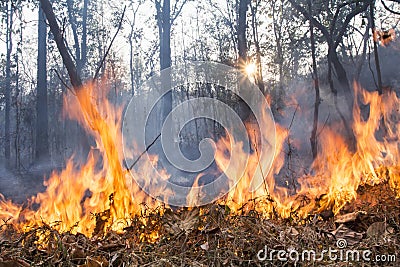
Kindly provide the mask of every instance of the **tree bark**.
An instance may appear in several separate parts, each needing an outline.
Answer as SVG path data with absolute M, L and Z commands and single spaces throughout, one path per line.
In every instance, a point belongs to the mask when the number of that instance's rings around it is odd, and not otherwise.
M 45 19 L 45 15 L 42 10 L 41 5 L 39 5 L 38 16 L 38 52 L 37 75 L 37 93 L 36 110 L 37 114 L 36 127 L 36 150 L 35 157 L 38 162 L 38 160 L 47 159 L 49 156 L 48 129 L 48 116 L 47 93 L 47 68 L 46 64 L 47 48 L 47 28 Z
M 6 33 L 6 69 L 5 92 L 5 126 L 4 139 L 5 153 L 6 165 L 8 166 L 10 162 L 11 153 L 10 142 L 10 125 L 11 97 L 11 56 L 13 43 L 12 40 L 13 11 L 13 7 L 11 1 L 7 2 L 7 7 L 6 24 L 7 28 Z
M 251 2 L 250 1 L 250 5 L 252 17 L 252 23 L 253 39 L 255 47 L 256 57 L 256 67 L 257 65 L 256 77 L 255 75 L 257 85 L 263 94 L 265 94 L 266 93 L 264 84 L 262 71 L 261 56 L 261 51 L 259 41 L 258 31 L 257 20 L 257 12 L 258 6 L 253 7 Z M 258 3 L 255 4 L 258 5 Z
M 81 55 L 80 50 L 80 45 L 77 30 L 77 25 L 75 17 L 73 13 L 73 10 L 74 4 L 73 0 L 67 0 L 67 5 L 69 22 L 71 26 L 72 30 L 73 37 L 74 41 L 75 59 L 78 73 L 80 74 L 81 69 L 80 68 Z
M 335 69 L 341 89 L 345 90 L 345 97 L 348 102 L 350 111 L 352 108 L 352 95 L 347 74 L 343 66 L 339 61 L 336 49 L 342 41 L 343 36 L 345 33 L 349 24 L 354 17 L 359 14 L 366 11 L 370 4 L 375 0 L 368 0 L 357 2 L 357 6 L 350 11 L 346 16 L 344 21 L 341 27 L 335 31 L 336 24 L 339 12 L 343 8 L 347 7 L 354 2 L 351 1 L 342 3 L 338 5 L 334 18 L 331 22 L 329 27 L 325 26 L 309 13 L 305 8 L 300 5 L 294 0 L 288 0 L 296 10 L 302 14 L 306 19 L 312 21 L 315 27 L 320 30 L 327 42 L 328 46 L 328 61 L 330 61 Z
M 368 24 L 365 30 L 365 32 L 363 36 L 363 47 L 361 57 L 358 61 L 357 64 L 355 76 L 355 81 L 359 82 L 362 69 L 366 59 L 366 55 L 368 44 L 370 24 L 370 19 L 368 19 Z
M 373 39 L 374 54 L 376 71 L 377 72 L 378 86 L 377 91 L 378 89 L 379 94 L 382 94 L 382 77 L 381 72 L 379 55 L 378 48 L 378 40 L 377 40 L 374 38 Z M 373 1 L 370 5 L 370 17 L 371 21 L 372 35 L 374 36 L 375 34 L 376 29 L 375 22 L 374 10 L 375 6 Z
M 312 154 L 314 159 L 317 157 L 318 151 L 317 133 L 318 127 L 319 108 L 320 102 L 320 93 L 318 73 L 316 58 L 316 49 L 315 45 L 314 26 L 312 22 L 312 21 L 309 21 L 310 25 L 310 37 L 312 57 L 313 78 L 314 82 L 315 95 L 314 112 L 313 123 L 313 127 L 310 139 L 312 151 Z M 312 14 L 312 0 L 308 0 L 308 6 L 310 14 Z
M 347 73 L 339 59 L 336 51 L 334 47 L 330 45 L 328 45 L 328 56 L 335 70 L 337 77 L 338 83 L 339 81 L 340 86 L 344 93 L 351 96 L 351 87 L 350 89 Z M 349 102 L 350 107 L 352 107 L 352 102 Z M 348 99 L 351 100 L 351 99 L 352 98 Z
M 129 37 L 129 43 L 130 53 L 129 51 L 130 62 L 129 67 L 130 65 L 130 72 L 131 90 L 131 95 L 134 96 L 135 94 L 135 89 L 134 85 L 135 83 L 134 74 L 133 57 L 133 28 L 131 28 L 131 31 Z
M 84 0 L 83 12 L 82 19 L 82 31 L 81 50 L 81 60 L 80 65 L 81 71 L 81 75 L 84 75 L 85 78 L 85 67 L 87 60 L 87 26 L 88 10 L 89 0 Z
M 237 29 L 238 51 L 238 60 L 239 66 L 241 65 L 245 65 L 247 62 L 247 49 L 246 28 L 247 25 L 246 20 L 246 16 L 248 4 L 248 0 L 239 0 L 238 17 Z
M 170 0 L 164 0 L 162 6 L 160 2 L 156 0 L 157 18 L 157 22 L 159 30 L 160 46 L 160 71 L 171 67 L 171 47 L 170 43 L 171 37 L 171 21 Z M 162 100 L 161 123 L 163 123 L 169 114 L 172 110 L 172 92 L 170 89 L 164 96 Z M 170 81 L 171 77 L 165 73 L 162 78 L 165 87 L 170 87 Z
M 50 29 L 54 36 L 55 41 L 58 49 L 62 57 L 65 66 L 69 75 L 71 83 L 75 90 L 79 90 L 82 86 L 82 82 L 75 65 L 74 66 L 73 60 L 68 51 L 65 45 L 63 36 L 56 19 L 51 4 L 48 0 L 40 0 L 41 5 L 44 13 L 45 13 Z

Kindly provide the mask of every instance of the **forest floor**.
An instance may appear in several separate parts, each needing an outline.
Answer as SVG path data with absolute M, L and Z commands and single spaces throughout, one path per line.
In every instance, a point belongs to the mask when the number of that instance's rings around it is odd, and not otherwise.
M 231 212 L 227 207 L 215 204 L 200 208 L 189 210 L 185 209 L 176 211 L 165 209 L 148 210 L 139 217 L 133 218 L 131 226 L 125 228 L 123 234 L 110 231 L 94 233 L 90 238 L 81 234 L 59 233 L 48 225 L 43 225 L 24 233 L 18 232 L 13 225 L 4 222 L 0 227 L 0 267 L 7 266 L 400 266 L 400 209 L 400 202 L 386 183 L 372 187 L 363 187 L 359 189 L 357 199 L 343 208 L 339 215 L 334 216 L 330 213 L 318 213 L 301 220 L 293 218 L 281 219 L 277 217 L 266 219 L 263 215 L 251 210 L 243 214 Z M 38 236 L 46 237 L 39 243 Z M 310 253 L 316 252 L 315 258 Z

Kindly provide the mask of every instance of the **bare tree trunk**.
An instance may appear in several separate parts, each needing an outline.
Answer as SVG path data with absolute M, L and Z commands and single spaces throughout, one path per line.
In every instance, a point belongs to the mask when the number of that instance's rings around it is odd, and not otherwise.
M 261 51 L 259 41 L 258 30 L 257 21 L 257 17 L 258 3 L 257 1 L 256 6 L 253 7 L 251 2 L 250 0 L 250 5 L 252 17 L 252 23 L 253 39 L 256 51 L 256 64 L 257 68 L 256 73 L 256 77 L 255 75 L 257 85 L 263 94 L 265 94 L 265 88 L 264 84 L 262 71 L 261 56 Z
M 67 0 L 68 16 L 70 25 L 71 25 L 74 41 L 75 56 L 75 60 L 77 65 L 77 71 L 80 75 L 81 70 L 80 65 L 81 58 L 80 47 L 80 45 L 77 30 L 77 25 L 75 17 L 73 13 L 74 1 L 72 0 Z
M 63 36 L 56 19 L 51 4 L 48 0 L 40 0 L 41 5 L 49 24 L 51 32 L 53 33 L 56 44 L 59 51 L 62 57 L 64 65 L 66 66 L 71 82 L 72 86 L 78 91 L 82 85 L 82 82 L 80 77 L 75 66 L 71 57 L 69 54 L 67 49 L 65 45 Z
M 379 55 L 378 50 L 378 39 L 377 41 L 374 37 L 373 43 L 374 51 L 375 63 L 377 75 L 378 83 L 378 90 L 379 94 L 382 94 L 382 77 L 381 72 Z M 373 36 L 376 30 L 374 12 L 374 7 L 375 9 L 374 0 L 370 5 L 370 15 L 372 32 Z
M 81 76 L 82 74 L 84 78 L 85 76 L 85 66 L 87 62 L 87 24 L 88 10 L 89 0 L 84 0 L 83 10 L 82 19 L 82 31 L 81 50 L 81 60 L 80 64 L 81 72 Z
M 48 0 L 40 0 L 41 5 L 44 12 L 46 16 L 50 29 L 53 34 L 57 47 L 62 57 L 65 66 L 70 77 L 70 81 L 76 92 L 78 92 L 82 87 L 82 82 L 81 77 L 77 68 L 73 61 L 71 56 L 68 51 L 64 41 L 64 38 L 58 24 L 53 10 L 51 4 Z M 77 148 L 81 150 L 83 156 L 90 148 L 88 138 L 81 128 L 77 124 L 77 131 L 81 138 Z M 79 102 L 81 100 L 78 98 Z
M 6 165 L 9 166 L 10 162 L 11 153 L 10 142 L 10 119 L 11 101 L 10 96 L 11 98 L 11 62 L 12 44 L 13 46 L 12 37 L 13 15 L 13 7 L 11 1 L 9 1 L 7 7 L 6 24 L 7 28 L 6 33 L 6 69 L 5 92 L 5 128 L 4 137 Z
M 130 32 L 128 36 L 129 45 L 130 51 L 129 50 L 130 66 L 130 71 L 131 91 L 131 95 L 134 96 L 135 94 L 135 83 L 136 79 L 134 78 L 138 76 L 137 72 L 135 75 L 135 70 L 136 72 L 139 70 L 135 69 L 134 64 L 133 59 L 134 61 L 134 53 L 133 46 L 135 38 L 134 38 L 136 19 L 136 15 L 138 11 L 139 7 L 141 3 L 139 3 L 137 7 L 133 10 L 133 16 L 132 21 L 129 22 L 130 26 Z
M 360 60 L 358 60 L 357 65 L 355 76 L 354 80 L 358 81 L 360 80 L 360 76 L 361 74 L 362 68 L 365 62 L 367 49 L 368 45 L 369 33 L 370 25 L 370 19 L 368 19 L 368 25 L 366 28 L 363 38 L 363 47 L 362 54 Z
M 47 44 L 47 28 L 45 19 L 45 15 L 42 9 L 39 5 L 38 16 L 38 54 L 37 77 L 37 93 L 36 110 L 37 114 L 36 129 L 36 150 L 35 157 L 37 161 L 40 160 L 46 159 L 49 157 L 48 128 L 48 116 L 47 93 L 47 68 L 46 64 Z
M 283 14 L 283 10 L 280 15 L 281 16 L 277 16 L 276 4 L 275 1 L 272 5 L 273 27 L 273 31 L 275 39 L 276 45 L 276 54 L 278 66 L 279 76 L 279 84 L 277 92 L 275 96 L 279 105 L 284 95 L 284 75 L 283 71 L 284 65 L 283 51 L 282 40 L 282 32 Z M 280 7 L 279 7 L 282 11 L 283 7 L 283 3 L 280 3 Z M 278 21 L 279 18 L 279 23 Z
M 238 61 L 239 65 L 243 65 L 247 63 L 247 48 L 246 29 L 247 25 L 246 20 L 246 16 L 248 4 L 248 0 L 239 0 L 238 17 L 237 30 L 238 52 L 239 58 L 238 56 Z
M 19 19 L 20 19 L 19 41 L 15 58 L 16 66 L 16 71 L 15 75 L 16 79 L 15 83 L 16 95 L 15 93 L 16 119 L 16 132 L 14 141 L 15 153 L 15 165 L 18 170 L 20 167 L 20 154 L 21 156 L 20 149 L 20 107 L 21 103 L 20 96 L 20 76 L 19 69 L 20 71 L 19 57 L 20 53 L 22 53 L 21 47 L 23 43 L 23 27 L 22 23 L 21 14 L 22 7 L 18 10 L 20 15 Z
M 330 57 L 330 62 L 332 63 L 335 70 L 336 76 L 337 74 L 337 79 L 341 88 L 346 95 L 351 95 L 351 89 L 349 85 L 349 80 L 347 74 L 347 73 L 339 59 L 334 47 L 333 44 L 328 46 L 330 47 L 329 48 L 328 57 Z M 351 102 L 348 102 L 350 109 L 352 106 L 352 100 L 351 98 L 347 99 Z
M 309 21 L 310 25 L 310 38 L 311 44 L 312 60 L 313 76 L 315 92 L 314 114 L 313 121 L 313 127 L 310 139 L 312 151 L 313 158 L 315 159 L 317 157 L 318 149 L 317 133 L 318 127 L 319 108 L 320 102 L 320 93 L 318 73 L 317 67 L 316 56 L 315 38 L 314 33 L 314 26 L 312 22 L 313 21 Z M 308 0 L 308 6 L 310 14 L 312 14 L 312 0 Z
M 134 85 L 135 81 L 134 71 L 133 60 L 133 27 L 129 36 L 129 40 L 130 52 L 129 54 L 130 58 L 130 71 L 131 89 L 131 95 L 134 96 L 135 94 L 135 89 Z
M 171 67 L 171 43 L 170 45 L 171 37 L 171 21 L 170 0 L 164 0 L 162 7 L 160 1 L 156 0 L 157 17 L 157 21 L 159 30 L 160 46 L 160 71 Z M 162 124 L 172 110 L 172 92 L 170 89 L 164 96 L 162 106 L 161 115 L 162 121 L 161 119 Z M 162 79 L 165 83 L 163 86 L 169 87 L 170 77 L 163 76 Z

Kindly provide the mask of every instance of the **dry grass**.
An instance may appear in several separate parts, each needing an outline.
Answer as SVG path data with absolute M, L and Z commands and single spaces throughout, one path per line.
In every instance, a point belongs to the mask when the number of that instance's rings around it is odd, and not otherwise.
M 351 217 L 350 221 L 343 223 L 335 223 L 335 218 L 318 215 L 311 215 L 306 219 L 296 223 L 289 219 L 267 219 L 253 211 L 243 214 L 232 214 L 227 207 L 215 204 L 199 209 L 174 211 L 167 209 L 148 210 L 143 214 L 132 219 L 132 224 L 119 234 L 111 231 L 104 233 L 99 231 L 89 238 L 81 234 L 59 233 L 54 230 L 54 226 L 45 224 L 24 233 L 17 232 L 14 227 L 6 222 L 0 228 L 0 267 L 5 266 L 376 266 L 399 266 L 399 262 L 383 263 L 359 261 L 343 262 L 326 257 L 322 260 L 310 261 L 280 261 L 275 253 L 272 260 L 259 261 L 256 254 L 263 248 L 288 251 L 295 250 L 301 254 L 303 250 L 314 250 L 318 252 L 328 248 L 337 249 L 336 243 L 339 238 L 347 239 L 347 249 L 363 251 L 368 249 L 375 255 L 395 255 L 399 252 L 400 222 L 399 200 L 396 200 L 387 185 L 360 189 L 358 199 L 344 208 L 342 213 L 350 213 L 356 211 L 366 211 Z M 44 239 L 39 241 L 39 236 Z

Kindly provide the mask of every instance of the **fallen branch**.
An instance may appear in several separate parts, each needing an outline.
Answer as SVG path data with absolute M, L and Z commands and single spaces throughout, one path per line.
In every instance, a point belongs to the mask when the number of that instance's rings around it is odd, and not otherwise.
M 130 167 L 126 166 L 127 168 L 127 170 L 132 170 L 132 169 L 137 163 L 140 159 L 150 148 L 151 147 L 154 145 L 157 140 L 161 135 L 161 132 L 146 148 L 138 157 L 132 164 Z

